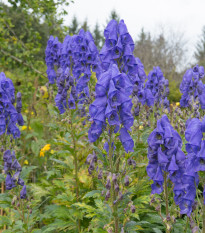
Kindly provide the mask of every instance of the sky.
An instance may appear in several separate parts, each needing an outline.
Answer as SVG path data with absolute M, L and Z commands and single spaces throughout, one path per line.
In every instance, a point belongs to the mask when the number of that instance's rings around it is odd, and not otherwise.
M 130 33 L 134 40 L 136 40 L 142 28 L 147 32 L 151 32 L 151 35 L 155 36 L 160 33 L 161 28 L 172 30 L 176 33 L 180 33 L 184 35 L 183 38 L 186 42 L 186 49 L 188 50 L 186 63 L 193 61 L 193 55 L 195 46 L 201 35 L 203 26 L 205 25 L 205 0 L 74 0 L 74 3 L 69 5 L 68 10 L 68 14 L 65 18 L 65 24 L 69 25 L 74 15 L 75 15 L 80 22 L 83 22 L 86 18 L 92 31 L 97 21 L 98 22 L 102 30 L 105 28 L 107 19 L 114 8 L 116 11 L 125 22 Z

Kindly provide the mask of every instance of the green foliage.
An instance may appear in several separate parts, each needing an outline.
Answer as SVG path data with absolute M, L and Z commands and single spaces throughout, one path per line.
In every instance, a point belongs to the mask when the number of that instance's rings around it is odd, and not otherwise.
M 172 81 L 170 82 L 169 83 L 170 93 L 168 99 L 169 97 L 170 102 L 180 102 L 181 97 L 182 93 L 181 95 L 179 88 L 180 83 L 179 83 Z

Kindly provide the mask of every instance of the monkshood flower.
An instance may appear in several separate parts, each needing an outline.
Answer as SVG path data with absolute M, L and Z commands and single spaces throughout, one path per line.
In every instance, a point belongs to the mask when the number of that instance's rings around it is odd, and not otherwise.
M 10 150 L 6 150 L 3 155 L 4 167 L 4 172 L 5 172 L 7 176 L 6 175 L 5 185 L 7 190 L 10 190 L 14 188 L 18 185 L 23 186 L 22 191 L 21 189 L 20 197 L 21 199 L 25 199 L 26 197 L 26 187 L 24 184 L 24 183 L 23 179 L 20 178 L 20 174 L 22 170 L 21 166 L 16 158 L 14 150 L 12 153 Z
M 17 93 L 17 99 L 16 108 L 14 107 L 15 99 L 15 91 L 12 80 L 8 78 L 7 79 L 5 75 L 2 71 L 2 73 L 0 73 L 0 135 L 4 134 L 11 135 L 15 138 L 21 137 L 20 136 L 20 132 L 18 126 L 17 128 L 17 124 L 21 126 L 25 123 L 21 114 L 22 105 L 21 98 L 21 93 Z
M 182 145 L 182 141 L 181 138 L 171 125 L 167 116 L 163 114 L 162 118 L 157 121 L 157 126 L 150 135 L 148 139 L 148 156 L 149 162 L 147 168 L 147 173 L 149 177 L 153 180 L 152 189 L 152 194 L 158 193 L 159 195 L 163 190 L 164 177 L 167 173 L 171 181 L 176 184 L 176 183 L 181 182 L 180 176 L 183 172 L 185 156 L 181 149 Z
M 48 76 L 49 82 L 52 84 L 54 84 L 56 79 L 56 72 L 54 68 L 54 65 L 58 65 L 58 52 L 61 45 L 60 41 L 59 43 L 57 36 L 55 39 L 53 36 L 50 36 L 49 41 L 48 39 L 47 46 L 45 52 L 45 59 L 47 67 L 47 71 L 46 71 Z
M 186 146 L 187 155 L 186 157 L 184 170 L 181 175 L 182 179 L 181 183 L 179 183 L 174 187 L 175 197 L 174 197 L 176 204 L 178 204 L 180 208 L 180 214 L 186 214 L 190 217 L 192 210 L 196 194 L 196 188 L 199 183 L 198 171 L 204 171 L 205 169 L 204 164 L 205 160 L 204 155 L 204 141 L 202 141 L 203 136 L 203 132 L 205 132 L 205 120 L 201 121 L 197 118 L 187 120 L 186 125 L 185 137 L 187 141 Z
M 154 102 L 157 103 L 164 105 L 164 107 L 168 108 L 169 106 L 169 102 L 167 98 L 167 97 L 169 93 L 169 83 L 167 79 L 166 80 L 160 68 L 161 67 L 154 67 L 152 71 L 148 74 L 147 81 L 145 85 L 145 90 L 149 90 L 151 92 L 150 95 L 152 94 L 154 98 L 154 101 L 152 101 L 152 105 L 154 105 Z
M 104 71 L 108 70 L 111 64 L 116 64 L 119 68 L 120 72 L 123 72 L 127 74 L 127 76 L 132 84 L 135 85 L 135 89 L 140 89 L 143 85 L 146 78 L 146 73 L 145 75 L 144 67 L 139 58 L 135 58 L 133 54 L 134 48 L 134 42 L 128 31 L 123 19 L 119 23 L 115 20 L 111 20 L 108 24 L 104 31 L 105 40 L 105 44 L 100 52 L 100 58 L 102 62 L 102 67 Z
M 202 79 L 204 76 L 204 67 L 196 65 L 196 66 L 192 68 L 187 70 L 183 77 L 183 79 L 180 85 L 180 90 L 182 94 L 182 96 L 180 102 L 180 106 L 185 107 L 189 107 L 192 103 L 193 102 L 199 100 L 202 109 L 205 109 L 205 101 L 204 103 L 205 90 L 204 83 L 203 85 Z
M 90 119 L 92 122 L 91 128 L 89 130 L 88 135 L 90 142 L 95 142 L 99 138 L 107 124 L 114 127 L 114 132 L 116 133 L 120 130 L 120 139 L 124 148 L 126 152 L 133 151 L 134 144 L 132 139 L 128 131 L 130 131 L 134 120 L 131 111 L 132 105 L 132 101 L 129 97 L 132 92 L 132 85 L 129 79 L 125 73 L 120 73 L 116 64 L 112 64 L 106 72 L 102 73 L 97 82 L 95 89 L 96 96 L 95 97 L 95 101 L 91 104 L 89 109 Z
M 69 36 L 68 34 L 65 38 L 62 44 L 58 42 L 58 40 L 51 37 L 48 42 L 46 50 L 46 63 L 48 68 L 47 71 L 49 81 L 51 84 L 56 83 L 58 90 L 55 100 L 57 106 L 61 114 L 64 113 L 67 108 L 75 109 L 77 101 L 79 105 L 86 104 L 87 100 L 90 96 L 88 87 L 88 83 L 91 75 L 91 71 L 95 72 L 98 79 L 101 72 L 101 68 L 98 51 L 90 32 L 85 32 L 82 28 L 77 35 Z

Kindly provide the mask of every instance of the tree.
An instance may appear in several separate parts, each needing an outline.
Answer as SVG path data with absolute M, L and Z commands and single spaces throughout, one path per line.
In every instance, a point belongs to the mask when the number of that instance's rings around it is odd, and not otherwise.
M 87 19 L 85 19 L 81 27 L 82 29 L 83 27 L 84 31 L 89 31 L 89 27 Z
M 194 55 L 196 59 L 198 64 L 204 66 L 205 68 L 205 25 L 202 30 L 202 33 L 200 41 L 197 43 L 196 48 L 196 53 L 195 51 Z
M 185 54 L 185 43 L 183 39 L 183 35 L 179 33 L 176 33 L 170 30 L 167 34 L 163 31 L 158 35 L 155 38 L 151 37 L 150 33 L 145 33 L 143 28 L 139 36 L 139 38 L 135 44 L 134 56 L 139 57 L 144 65 L 147 72 L 151 70 L 155 66 L 159 66 L 163 72 L 166 78 L 171 77 L 178 80 L 177 70 L 182 69 L 182 59 Z
M 74 16 L 69 27 L 69 34 L 72 35 L 77 34 L 79 30 L 79 23 L 76 16 Z
M 113 19 L 117 21 L 119 24 L 120 18 L 120 17 L 118 13 L 117 13 L 115 9 L 113 9 L 110 14 L 109 16 L 109 20 L 108 18 L 107 23 L 111 20 L 113 20 Z
M 99 25 L 97 22 L 96 24 L 93 32 L 93 36 L 96 46 L 99 48 L 97 49 L 101 49 L 104 42 L 104 38 L 101 31 L 100 30 Z
M 64 27 L 62 26 L 63 20 L 62 16 L 68 13 L 63 6 L 67 6 L 69 3 L 65 0 L 50 0 L 46 1 L 42 0 L 35 0 L 31 1 L 23 0 L 9 0 L 10 6 L 4 4 L 0 4 L 0 32 L 1 30 L 0 39 L 0 57 L 2 66 L 8 70 L 18 68 L 20 68 L 26 72 L 36 73 L 46 78 L 45 71 L 38 67 L 44 67 L 44 53 L 46 44 L 50 34 L 63 38 L 64 36 Z M 58 6 L 61 6 L 63 10 L 61 12 Z

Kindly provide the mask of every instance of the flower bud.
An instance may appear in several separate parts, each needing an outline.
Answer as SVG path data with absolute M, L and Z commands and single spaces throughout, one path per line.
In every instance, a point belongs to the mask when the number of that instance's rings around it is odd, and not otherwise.
M 101 195 L 104 196 L 104 190 L 102 190 Z
M 153 203 L 155 202 L 155 196 L 153 196 L 150 202 Z
M 176 220 L 175 216 L 173 216 L 172 215 L 171 220 L 174 224 L 176 221 Z
M 124 180 L 124 184 L 125 186 L 129 186 L 129 176 L 126 176 Z
M 184 135 L 184 130 L 181 130 L 180 133 L 182 135 Z
M 199 230 L 198 226 L 195 226 L 192 230 L 191 228 L 192 232 L 193 233 L 198 233 L 199 231 Z
M 122 226 L 120 233 L 124 233 L 124 228 Z
M 110 193 L 109 189 L 106 193 L 105 200 L 107 201 L 110 197 Z
M 110 178 L 109 180 L 108 178 L 106 185 L 106 189 L 109 190 L 110 190 L 111 186 Z
M 130 205 L 132 206 L 130 208 L 132 213 L 135 213 L 136 209 L 134 205 Z
M 14 205 L 15 204 L 15 200 L 12 200 L 11 204 Z
M 31 210 L 30 208 L 29 213 L 32 214 L 32 209 Z
M 101 168 L 98 175 L 98 179 L 102 179 L 103 175 L 102 169 Z
M 112 179 L 113 183 L 116 183 L 117 182 L 117 178 L 116 174 L 113 174 Z
M 195 200 L 192 206 L 192 209 L 193 211 L 196 210 L 196 209 L 198 202 L 196 201 Z
M 114 206 L 117 202 L 117 200 L 116 200 L 113 202 Z
M 134 160 L 132 160 L 132 165 L 134 170 L 136 167 L 136 161 Z
M 94 151 L 93 154 L 93 161 L 96 163 L 98 159 L 96 154 L 95 153 Z
M 167 222 L 168 221 L 171 221 L 171 217 L 169 213 L 166 217 Z
M 19 207 L 20 205 L 19 201 L 16 206 Z
M 90 164 L 91 160 L 92 160 L 93 156 L 92 154 L 89 154 L 86 159 L 86 163 L 85 161 L 86 164 Z
M 89 167 L 90 170 L 93 171 L 95 167 L 94 161 L 92 160 Z
M 30 209 L 30 207 L 31 206 L 27 205 L 27 209 Z
M 119 186 L 116 182 L 114 189 L 115 189 L 115 192 L 119 192 Z
M 161 207 L 160 205 L 157 205 L 155 209 L 156 211 L 160 211 Z
M 127 161 L 128 165 L 132 165 L 132 159 L 130 157 Z

